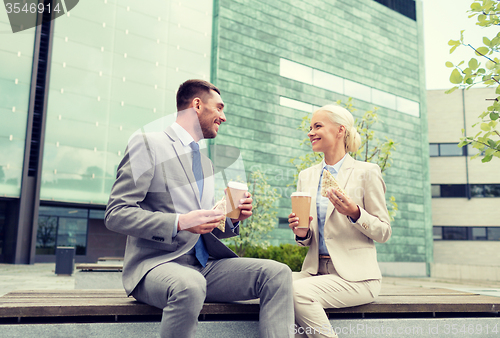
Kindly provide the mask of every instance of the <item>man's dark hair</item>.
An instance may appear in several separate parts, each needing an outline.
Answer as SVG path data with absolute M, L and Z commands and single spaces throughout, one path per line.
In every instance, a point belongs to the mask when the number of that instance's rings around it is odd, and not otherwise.
M 183 110 L 187 109 L 192 100 L 196 97 L 200 97 L 204 102 L 206 99 L 206 94 L 211 95 L 210 91 L 213 90 L 220 95 L 220 92 L 218 88 L 212 84 L 204 80 L 192 79 L 193 80 L 188 80 L 181 84 L 178 89 L 176 99 L 177 105 L 177 109 L 179 112 Z

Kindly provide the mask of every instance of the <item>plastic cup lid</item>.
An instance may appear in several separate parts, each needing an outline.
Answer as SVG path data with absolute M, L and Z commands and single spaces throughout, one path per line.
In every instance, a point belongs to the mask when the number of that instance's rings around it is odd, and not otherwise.
M 291 197 L 311 197 L 311 194 L 307 192 L 295 192 L 291 194 Z
M 235 189 L 248 191 L 248 187 L 247 184 L 238 182 L 237 182 L 232 181 L 228 183 L 228 187 Z

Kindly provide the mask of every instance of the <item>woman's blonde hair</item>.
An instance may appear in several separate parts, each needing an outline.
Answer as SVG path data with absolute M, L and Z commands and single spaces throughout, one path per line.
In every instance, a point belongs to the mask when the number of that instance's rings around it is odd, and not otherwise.
M 346 152 L 356 152 L 361 144 L 361 138 L 359 133 L 354 125 L 354 119 L 352 114 L 346 109 L 338 105 L 334 104 L 329 104 L 317 109 L 314 113 L 321 111 L 326 112 L 330 120 L 334 123 L 345 127 L 345 138 L 344 140 Z

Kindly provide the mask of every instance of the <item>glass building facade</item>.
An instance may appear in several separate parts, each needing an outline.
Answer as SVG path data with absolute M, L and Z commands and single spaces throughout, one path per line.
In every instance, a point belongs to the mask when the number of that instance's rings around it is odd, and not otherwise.
M 106 204 L 115 175 L 117 165 L 122 157 L 129 138 L 135 131 L 165 116 L 176 112 L 175 93 L 180 83 L 189 78 L 203 78 L 209 80 L 212 24 L 212 1 L 150 1 L 112 1 L 92 0 L 82 2 L 67 16 L 56 19 L 55 26 L 47 114 L 46 130 L 40 198 L 44 200 L 64 201 L 94 204 Z
M 294 238 L 283 222 L 289 212 L 294 168 L 289 160 L 308 151 L 299 141 L 305 136 L 297 129 L 304 115 L 324 104 L 353 97 L 356 108 L 368 110 L 377 104 L 382 123 L 377 130 L 382 136 L 392 137 L 401 145 L 387 177 L 388 194 L 396 197 L 400 210 L 395 222 L 392 242 L 380 249 L 379 260 L 386 262 L 430 262 L 433 229 L 430 223 L 430 188 L 427 173 L 426 107 L 423 73 L 421 2 L 401 0 L 397 8 L 388 3 L 374 0 L 297 2 L 281 0 L 266 4 L 249 0 L 149 0 L 86 0 L 52 22 L 48 79 L 45 91 L 43 154 L 37 189 L 39 201 L 29 237 L 36 261 L 52 261 L 56 246 L 75 246 L 78 260 L 91 262 L 104 255 L 123 255 L 125 237 L 108 231 L 103 225 L 103 213 L 119 162 L 122 158 L 129 138 L 137 131 L 162 130 L 175 119 L 175 94 L 179 84 L 190 78 L 210 80 L 221 89 L 227 120 L 213 144 L 238 147 L 247 171 L 259 169 L 268 174 L 269 182 L 281 194 L 272 244 L 292 242 Z M 5 122 L 0 124 L 0 257 L 0 261 L 11 262 L 19 250 L 19 233 L 23 204 L 17 202 L 22 194 L 29 125 L 30 94 L 33 89 L 33 65 L 38 56 L 36 41 L 37 28 L 12 34 L 6 14 L 0 11 L 0 119 Z
M 22 170 L 26 136 L 27 119 L 31 85 L 35 33 L 33 29 L 16 34 L 12 33 L 6 11 L 0 10 L 0 121 L 0 196 L 17 198 L 20 194 Z

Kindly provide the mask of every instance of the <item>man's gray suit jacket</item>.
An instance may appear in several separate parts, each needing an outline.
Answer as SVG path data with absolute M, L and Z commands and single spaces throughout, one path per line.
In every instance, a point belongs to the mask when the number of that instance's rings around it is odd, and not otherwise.
M 145 275 L 156 266 L 173 260 L 185 254 L 193 248 L 200 236 L 187 231 L 179 231 L 173 239 L 172 236 L 176 222 L 176 214 L 181 214 L 200 209 L 211 209 L 214 204 L 214 187 L 213 164 L 205 154 L 201 155 L 204 184 L 202 200 L 199 202 L 199 193 L 191 166 L 190 153 L 185 155 L 182 143 L 170 126 L 164 132 L 150 133 L 140 133 L 131 138 L 124 157 L 118 167 L 116 180 L 112 189 L 105 216 L 105 224 L 108 229 L 127 235 L 127 240 L 124 260 L 123 277 L 124 288 L 129 296 Z M 210 233 L 202 235 L 209 255 L 216 259 L 238 257 L 218 239 L 239 235 L 239 227 L 234 228 L 230 219 L 226 217 L 226 231 L 223 232 L 216 228 Z

